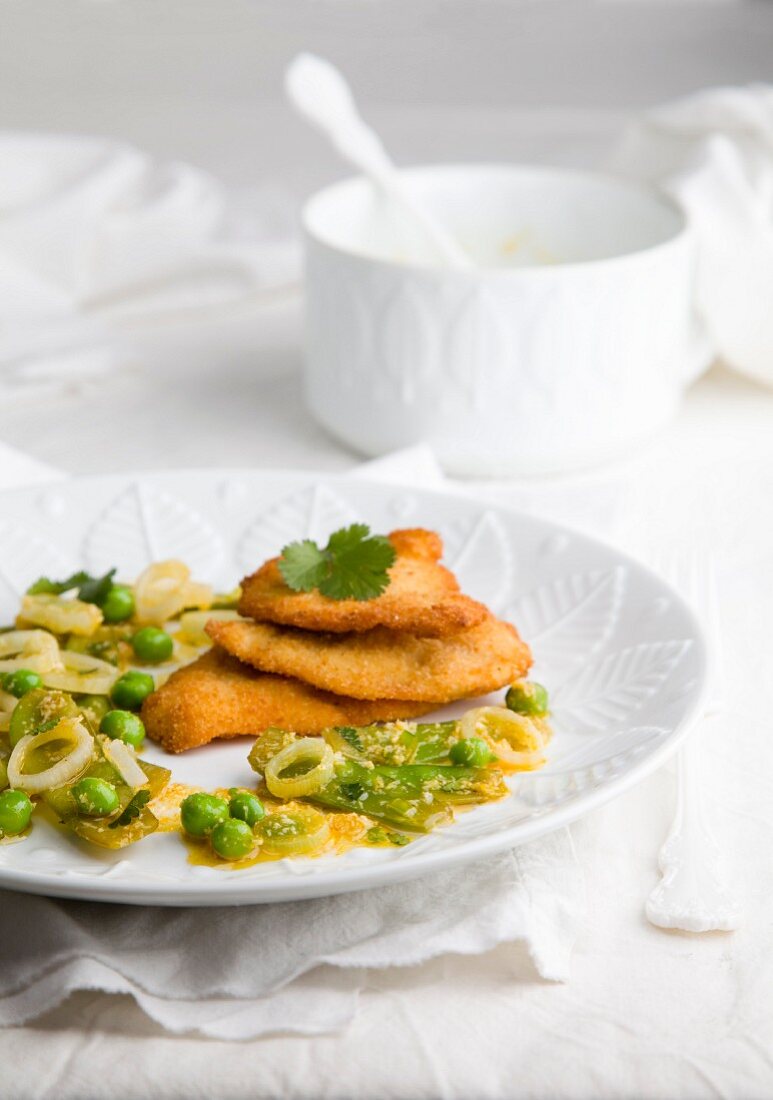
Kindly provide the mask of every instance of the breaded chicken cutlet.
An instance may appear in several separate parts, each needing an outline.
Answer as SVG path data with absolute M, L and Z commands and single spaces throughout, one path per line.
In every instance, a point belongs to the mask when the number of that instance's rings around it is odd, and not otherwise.
M 293 679 L 256 671 L 215 647 L 192 663 L 176 671 L 164 685 L 145 700 L 141 713 L 148 735 L 168 751 L 181 752 L 217 739 L 248 735 L 255 736 L 271 726 L 286 728 L 303 735 L 318 734 L 330 726 L 365 725 L 375 722 L 418 717 L 432 708 L 426 704 L 406 701 L 382 700 L 370 702 L 334 695 Z
M 205 628 L 212 639 L 236 658 L 265 672 L 295 677 L 318 688 L 364 700 L 392 699 L 417 700 L 439 704 L 490 693 L 524 676 L 531 664 L 531 652 L 512 625 L 498 620 L 489 614 L 478 626 L 441 638 L 417 637 L 380 627 L 360 634 L 322 634 L 264 623 L 232 621 L 210 621 Z
M 396 551 L 396 560 L 390 571 L 390 584 L 380 596 L 366 601 L 328 599 L 317 591 L 295 592 L 285 584 L 278 566 L 279 558 L 271 559 L 242 582 L 242 595 L 237 609 L 242 615 L 260 622 L 269 622 L 314 631 L 337 633 L 364 632 L 380 626 L 422 637 L 440 637 L 470 628 L 482 622 L 489 613 L 484 605 L 461 593 L 455 575 L 439 563 L 443 552 L 442 540 L 436 533 L 418 528 L 394 531 L 388 536 Z

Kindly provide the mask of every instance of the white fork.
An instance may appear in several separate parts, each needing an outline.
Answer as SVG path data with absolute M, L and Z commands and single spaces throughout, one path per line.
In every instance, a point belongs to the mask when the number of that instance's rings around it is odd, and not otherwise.
M 659 853 L 659 866 L 663 877 L 647 898 L 645 909 L 648 920 L 658 927 L 692 932 L 729 931 L 737 927 L 740 917 L 739 905 L 721 876 L 719 847 L 709 827 L 700 782 L 700 747 L 694 730 L 677 757 L 678 784 L 676 813 L 667 837 Z M 706 710 L 707 716 L 722 710 L 724 693 L 721 662 L 721 641 L 715 573 L 712 560 L 706 555 L 697 553 L 690 556 L 661 561 L 659 570 L 686 599 L 703 625 L 708 640 L 711 693 Z

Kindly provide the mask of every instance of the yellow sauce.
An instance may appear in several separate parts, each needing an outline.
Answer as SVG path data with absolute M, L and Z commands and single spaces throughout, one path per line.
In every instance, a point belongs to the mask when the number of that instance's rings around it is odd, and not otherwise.
M 316 851 L 292 858 L 317 858 L 323 855 L 339 855 L 356 846 L 370 846 L 365 837 L 368 830 L 374 824 L 368 819 L 355 813 L 333 812 L 325 814 L 331 833 L 330 839 Z M 183 833 L 183 839 L 188 849 L 188 862 L 194 865 L 211 867 L 228 870 L 243 869 L 263 863 L 273 862 L 289 857 L 285 854 L 264 852 L 259 849 L 249 858 L 237 861 L 227 861 L 216 855 L 207 841 L 194 839 Z

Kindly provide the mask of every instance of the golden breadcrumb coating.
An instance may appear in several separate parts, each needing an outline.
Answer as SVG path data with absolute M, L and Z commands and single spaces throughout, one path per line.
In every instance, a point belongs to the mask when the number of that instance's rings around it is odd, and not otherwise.
M 197 660 L 174 673 L 165 684 L 145 700 L 141 713 L 148 735 L 170 752 L 181 752 L 217 739 L 246 735 L 254 737 L 272 725 L 309 735 L 318 734 L 327 727 L 338 725 L 366 725 L 373 722 L 418 717 L 431 709 L 427 704 L 388 700 L 366 702 L 324 692 L 293 679 L 257 672 L 215 647 Z
M 389 536 L 398 556 L 390 572 L 390 584 L 383 594 L 368 601 L 336 600 L 321 595 L 318 591 L 294 592 L 285 584 L 278 567 L 278 558 L 271 559 L 242 582 L 242 594 L 238 609 L 243 616 L 262 622 L 272 622 L 314 631 L 339 632 L 362 632 L 379 626 L 420 636 L 439 637 L 466 629 L 483 621 L 487 613 L 485 606 L 460 592 L 455 575 L 438 563 L 443 553 L 442 539 L 434 532 L 422 529 L 407 529 L 392 532 Z
M 531 664 L 531 653 L 512 625 L 488 616 L 482 623 L 467 630 L 440 638 L 417 637 L 380 627 L 359 634 L 322 634 L 264 623 L 210 620 L 205 629 L 215 642 L 234 656 L 262 671 L 293 677 L 324 690 L 347 694 L 361 700 L 398 699 L 440 703 L 487 694 L 523 677 Z

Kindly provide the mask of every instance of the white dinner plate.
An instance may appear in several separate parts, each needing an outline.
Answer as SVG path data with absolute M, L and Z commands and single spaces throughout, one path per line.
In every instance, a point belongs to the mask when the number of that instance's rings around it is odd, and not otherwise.
M 187 561 L 197 578 L 227 589 L 290 541 L 304 536 L 324 540 L 330 532 L 355 520 L 366 521 L 376 533 L 413 525 L 436 529 L 444 536 L 446 561 L 467 591 L 516 624 L 536 656 L 533 674 L 550 692 L 555 733 L 544 769 L 509 777 L 510 797 L 461 814 L 455 822 L 396 850 L 356 848 L 342 855 L 286 859 L 238 870 L 191 865 L 178 835 L 161 833 L 116 853 L 101 851 L 39 820 L 23 842 L 0 845 L 0 885 L 23 891 L 107 901 L 171 905 L 218 905 L 309 898 L 396 882 L 512 847 L 567 824 L 637 782 L 672 754 L 702 710 L 705 691 L 706 646 L 693 615 L 678 595 L 645 568 L 616 550 L 563 527 L 464 497 L 343 477 L 320 480 L 317 475 L 283 471 L 195 470 L 79 479 L 0 495 L 0 621 L 11 621 L 24 588 L 39 575 L 65 575 L 79 567 L 98 573 L 116 565 L 120 578 L 132 580 L 150 561 L 174 557 Z M 254 777 L 246 759 L 252 740 L 245 737 L 171 757 L 152 744 L 141 755 L 172 768 L 173 779 L 211 788 L 250 784 Z M 468 701 L 437 713 L 453 717 L 472 704 Z

